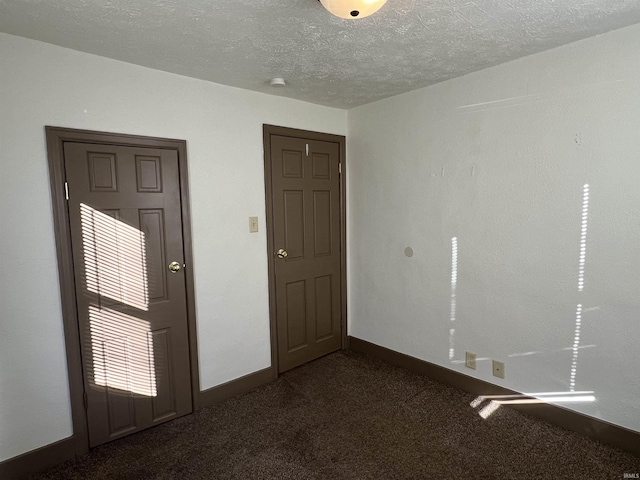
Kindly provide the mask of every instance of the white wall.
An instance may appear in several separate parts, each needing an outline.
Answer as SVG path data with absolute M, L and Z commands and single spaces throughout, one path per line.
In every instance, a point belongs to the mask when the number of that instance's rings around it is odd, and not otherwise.
M 569 392 L 572 366 L 575 360 L 575 391 L 594 391 L 595 403 L 560 403 L 570 408 L 640 432 L 640 201 L 640 26 L 630 27 L 349 111 L 348 170 L 350 281 L 350 335 L 522 392 Z M 479 360 L 477 372 L 462 365 L 465 350 L 506 362 L 506 380 L 491 376 L 491 360 Z M 578 289 L 582 231 L 583 185 L 589 185 L 583 292 Z M 452 292 L 452 237 L 458 237 L 457 288 Z M 577 359 L 573 355 L 578 305 L 582 305 Z M 416 252 L 410 259 L 402 253 L 408 245 Z
M 191 200 L 201 384 L 202 390 L 270 366 L 262 127 L 266 123 L 345 135 L 347 112 L 278 97 L 236 89 L 127 64 L 0 33 L 0 225 L 0 317 L 0 461 L 67 437 L 72 433 L 44 130 L 45 125 L 184 139 L 187 143 Z M 259 216 L 260 234 L 248 234 L 248 216 Z
M 482 379 L 525 392 L 568 391 L 575 359 L 575 390 L 594 391 L 595 403 L 562 405 L 639 431 L 640 365 L 640 209 L 640 62 L 640 26 L 624 29 L 349 111 L 348 127 L 350 334 Z M 71 424 L 44 132 L 47 125 L 187 139 L 188 147 L 194 246 L 201 386 L 205 389 L 270 365 L 262 145 L 263 122 L 345 135 L 348 115 L 341 111 L 164 73 L 0 33 L 0 259 L 0 461 L 70 436 Z M 583 185 L 589 184 L 584 290 L 578 291 Z M 507 380 L 491 377 L 489 360 L 479 360 L 476 373 L 461 365 L 465 350 L 506 362 Z M 458 280 L 453 299 L 451 284 L 451 237 L 458 238 Z M 577 304 L 583 305 L 577 360 L 573 353 Z M 247 216 L 259 215 L 261 233 L 248 234 Z M 408 245 L 416 252 L 410 259 L 402 253 Z

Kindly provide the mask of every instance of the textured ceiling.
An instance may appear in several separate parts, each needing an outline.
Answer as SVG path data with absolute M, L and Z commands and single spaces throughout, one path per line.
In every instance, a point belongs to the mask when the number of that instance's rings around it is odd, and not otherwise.
M 0 31 L 157 69 L 234 86 L 341 108 L 350 108 L 438 82 L 587 37 L 640 22 L 640 0 L 389 0 L 381 10 L 368 18 L 352 21 L 333 17 L 315 0 L 0 0 Z M 275 76 L 283 76 L 289 85 L 278 89 L 269 86 L 268 81 Z

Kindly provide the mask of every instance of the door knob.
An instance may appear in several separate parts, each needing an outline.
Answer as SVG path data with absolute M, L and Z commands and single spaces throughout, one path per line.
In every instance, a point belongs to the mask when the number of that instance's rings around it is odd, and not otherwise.
M 168 266 L 169 270 L 173 273 L 175 274 L 176 273 L 180 270 L 181 267 L 179 263 L 175 261 L 172 261 Z
M 288 256 L 288 252 L 285 250 L 281 248 L 276 253 L 276 255 L 280 258 L 285 258 Z

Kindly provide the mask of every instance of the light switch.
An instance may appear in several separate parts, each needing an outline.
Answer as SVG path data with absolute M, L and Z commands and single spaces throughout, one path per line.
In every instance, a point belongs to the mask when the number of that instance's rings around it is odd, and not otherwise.
M 249 217 L 249 229 L 250 233 L 254 233 L 258 232 L 258 217 Z

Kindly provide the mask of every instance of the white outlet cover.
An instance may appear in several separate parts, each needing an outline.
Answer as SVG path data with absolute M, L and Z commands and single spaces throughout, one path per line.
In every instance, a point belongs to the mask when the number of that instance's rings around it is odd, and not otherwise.
M 466 352 L 465 360 L 465 364 L 468 368 L 475 369 L 476 369 L 476 354 L 471 352 Z

